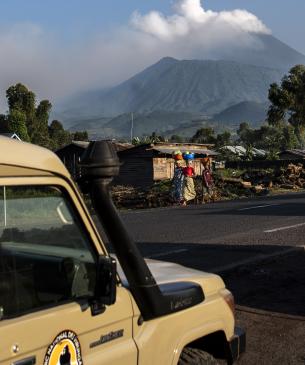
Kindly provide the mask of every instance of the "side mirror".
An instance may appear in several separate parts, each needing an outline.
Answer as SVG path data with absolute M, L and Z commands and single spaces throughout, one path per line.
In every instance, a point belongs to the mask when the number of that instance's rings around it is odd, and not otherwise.
M 103 305 L 111 305 L 115 303 L 116 299 L 117 275 L 116 264 L 116 260 L 109 256 L 99 256 L 97 267 L 97 271 L 95 291 L 95 300 L 99 303 Z

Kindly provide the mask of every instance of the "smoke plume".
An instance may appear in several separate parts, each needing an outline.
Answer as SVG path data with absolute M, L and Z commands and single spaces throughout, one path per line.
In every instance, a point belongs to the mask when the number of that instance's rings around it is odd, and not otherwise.
M 136 29 L 152 35 L 163 41 L 173 41 L 183 37 L 201 34 L 202 37 L 210 36 L 218 38 L 223 35 L 225 31 L 234 32 L 261 33 L 270 33 L 269 29 L 254 15 L 245 10 L 241 10 L 214 12 L 210 10 L 206 11 L 201 4 L 200 0 L 178 0 L 174 7 L 176 14 L 166 17 L 162 14 L 156 11 L 152 11 L 146 15 L 142 15 L 138 12 L 134 12 L 131 22 Z

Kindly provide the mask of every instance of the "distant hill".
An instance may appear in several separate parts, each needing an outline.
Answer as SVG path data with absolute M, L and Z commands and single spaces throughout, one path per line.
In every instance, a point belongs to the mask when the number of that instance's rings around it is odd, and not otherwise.
M 61 112 L 55 116 L 64 122 L 67 128 L 80 123 L 84 127 L 79 129 L 94 129 L 93 134 L 103 136 L 118 132 L 128 134 L 130 113 L 134 111 L 135 119 L 135 133 L 148 134 L 152 131 L 170 131 L 192 120 L 190 115 L 183 117 L 182 113 L 187 113 L 195 115 L 205 115 L 223 123 L 238 123 L 244 120 L 255 123 L 263 119 L 266 107 L 268 90 L 271 83 L 280 81 L 289 68 L 296 64 L 305 64 L 305 56 L 285 44 L 271 35 L 252 34 L 254 46 L 241 48 L 219 50 L 219 57 L 223 60 L 202 60 L 203 50 L 198 49 L 197 60 L 179 60 L 169 57 L 164 58 L 127 80 L 112 88 L 88 91 L 66 101 L 61 107 Z M 177 118 L 172 114 L 165 116 L 164 112 L 180 114 Z
M 238 126 L 242 122 L 249 121 L 253 124 L 257 124 L 265 121 L 267 113 L 268 107 L 268 103 L 261 103 L 250 101 L 245 101 L 232 106 L 213 116 L 212 120 L 223 123 L 227 125 L 233 125 Z
M 271 83 L 280 80 L 283 75 L 281 71 L 268 68 L 242 64 L 226 61 L 204 61 L 192 60 L 181 61 L 171 58 L 163 58 L 157 63 L 132 78 L 100 95 L 99 101 L 91 105 L 88 100 L 88 106 L 91 112 L 94 108 L 94 115 L 98 114 L 97 108 L 100 108 L 100 115 L 109 117 L 98 117 L 84 118 L 76 121 L 71 129 L 88 130 L 91 138 L 106 138 L 130 135 L 131 112 L 134 112 L 134 135 L 148 135 L 155 131 L 159 133 L 169 132 L 177 128 L 182 124 L 186 124 L 201 116 L 211 117 L 216 114 L 215 121 L 225 121 L 235 122 L 240 119 L 237 114 L 250 121 L 257 118 L 257 110 L 259 105 L 266 103 L 268 90 Z M 112 118 L 108 116 L 120 114 Z M 226 110 L 232 107 L 234 111 Z M 233 121 L 233 115 L 238 116 Z M 227 120 L 226 115 L 232 116 Z M 225 110 L 224 114 L 218 114 Z
M 292 67 L 298 64 L 305 64 L 305 56 L 273 36 L 268 34 L 260 34 L 251 34 L 255 43 L 255 47 L 242 47 L 234 48 L 231 52 L 227 50 L 223 50 L 224 54 L 220 49 L 220 57 L 223 59 L 236 61 L 240 63 L 250 64 L 260 66 L 280 69 L 286 72 Z
M 178 60 L 171 58 L 163 58 L 157 63 L 119 85 L 109 90 L 100 97 L 98 103 L 94 105 L 96 115 L 98 106 L 100 115 L 107 116 L 121 114 L 133 111 L 141 113 L 146 113 L 158 110 L 191 112 L 195 113 L 214 114 L 219 112 L 232 105 L 245 101 L 265 102 L 267 98 L 267 92 L 271 83 L 279 81 L 283 75 L 282 71 L 268 68 L 242 64 L 236 62 L 224 61 Z M 91 105 L 88 100 L 88 109 L 92 110 Z

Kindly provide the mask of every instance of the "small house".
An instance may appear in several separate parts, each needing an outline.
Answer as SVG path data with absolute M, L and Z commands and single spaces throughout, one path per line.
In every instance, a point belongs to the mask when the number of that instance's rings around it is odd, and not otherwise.
M 90 142 L 80 141 L 72 141 L 71 143 L 61 148 L 56 151 L 55 152 L 62 161 L 70 173 L 73 178 L 76 178 L 80 176 L 80 172 L 81 170 L 79 164 L 80 158 L 88 146 Z
M 195 153 L 194 166 L 196 174 L 201 175 L 202 171 L 201 158 L 207 156 L 212 158 L 218 154 L 210 149 L 214 146 L 210 144 L 178 143 L 157 142 L 159 143 L 155 143 L 140 145 L 117 153 L 122 164 L 120 170 L 120 174 L 114 181 L 115 184 L 136 186 L 141 187 L 148 187 L 157 181 L 169 179 L 173 178 L 174 168 L 173 152 L 177 150 L 184 152 L 189 151 Z
M 62 161 L 70 173 L 73 178 L 75 179 L 79 177 L 81 173 L 81 168 L 79 164 L 80 159 L 82 155 L 88 146 L 90 142 L 84 141 L 72 141 L 71 143 L 59 149 L 55 152 Z M 122 151 L 128 148 L 132 147 L 132 145 L 128 143 L 120 143 L 115 141 L 111 141 L 114 145 L 117 152 Z

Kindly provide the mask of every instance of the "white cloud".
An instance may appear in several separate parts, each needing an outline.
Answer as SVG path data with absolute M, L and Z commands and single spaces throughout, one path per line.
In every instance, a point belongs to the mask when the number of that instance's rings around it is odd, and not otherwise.
M 40 27 L 32 23 L 17 24 L 5 29 L 0 27 L 0 69 L 1 73 L 0 82 L 0 112 L 5 106 L 5 91 L 8 86 L 17 82 L 21 82 L 37 93 L 38 99 L 47 98 L 53 102 L 63 97 L 81 90 L 106 86 L 119 82 L 130 76 L 164 56 L 170 56 L 178 58 L 221 58 L 225 54 L 232 52 L 238 47 L 261 47 L 259 43 L 252 33 L 270 33 L 267 27 L 254 15 L 244 10 L 240 10 L 216 12 L 204 9 L 200 0 L 177 0 L 174 5 L 174 13 L 168 17 L 154 10 L 142 16 L 139 12 L 133 13 L 129 23 L 115 31 L 99 35 L 82 43 L 68 44 L 52 34 L 47 33 Z
M 244 32 L 263 33 L 270 33 L 270 31 L 255 15 L 245 10 L 222 11 L 220 12 L 206 11 L 201 4 L 200 0 L 178 0 L 174 7 L 177 13 L 166 17 L 162 14 L 156 11 L 152 11 L 145 15 L 141 15 L 139 12 L 135 12 L 132 17 L 131 24 L 137 29 L 157 37 L 162 40 L 174 40 L 181 36 L 191 35 L 198 30 L 204 31 L 208 30 L 213 33 L 222 32 L 228 30 L 235 30 Z

